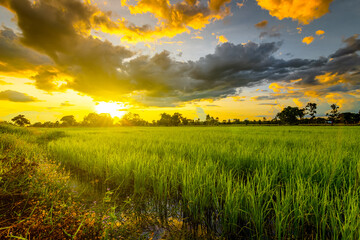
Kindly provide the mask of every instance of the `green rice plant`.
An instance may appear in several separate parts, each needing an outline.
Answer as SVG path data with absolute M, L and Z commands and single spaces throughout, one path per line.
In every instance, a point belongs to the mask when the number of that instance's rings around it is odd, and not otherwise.
M 73 175 L 78 175 L 83 182 L 91 183 L 96 182 L 105 189 L 110 186 L 114 189 L 120 205 L 127 199 L 133 199 L 129 209 L 139 215 L 153 212 L 165 225 L 170 218 L 183 220 L 184 226 L 198 232 L 202 229 L 210 233 L 227 238 L 240 238 L 261 239 L 265 238 L 294 239 L 299 238 L 330 239 L 358 237 L 359 165 L 360 154 L 358 137 L 360 132 L 359 127 L 307 127 L 295 126 L 265 127 L 191 127 L 187 128 L 165 127 L 150 128 L 144 127 L 106 129 L 98 128 L 77 128 L 62 130 L 66 133 L 59 138 L 46 140 L 44 147 L 49 157 L 65 165 Z

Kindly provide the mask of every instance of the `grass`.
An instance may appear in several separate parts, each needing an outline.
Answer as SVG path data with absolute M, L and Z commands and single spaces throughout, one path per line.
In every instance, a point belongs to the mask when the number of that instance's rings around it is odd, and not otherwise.
M 81 194 L 82 201 L 98 201 L 97 211 L 92 204 L 83 207 L 84 214 L 94 210 L 99 237 L 108 238 L 112 237 L 141 238 L 149 239 L 158 235 L 168 238 L 200 238 L 293 239 L 305 238 L 310 239 L 358 239 L 360 235 L 360 193 L 359 188 L 360 158 L 359 127 L 267 127 L 262 127 L 197 127 L 180 128 L 174 127 L 147 127 L 99 129 L 91 128 L 78 128 L 50 131 L 44 129 L 37 133 L 17 129 L 12 135 L 21 136 L 24 142 L 31 144 L 30 150 L 25 151 L 36 155 L 40 153 L 64 167 L 76 181 L 76 185 L 89 189 Z M 85 234 L 89 226 L 82 226 L 79 231 L 71 234 Z M 134 225 L 139 230 L 134 236 Z M 54 188 L 61 189 L 61 184 Z M 6 141 L 1 139 L 1 144 Z

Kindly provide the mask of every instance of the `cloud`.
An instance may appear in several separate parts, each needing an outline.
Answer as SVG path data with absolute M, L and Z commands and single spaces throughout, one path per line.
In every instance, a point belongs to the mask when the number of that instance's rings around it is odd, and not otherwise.
M 75 105 L 70 103 L 69 101 L 66 101 L 62 103 L 61 102 L 60 106 L 67 107 L 75 106 Z
M 304 37 L 302 41 L 302 42 L 307 44 L 308 45 L 314 41 L 314 37 L 312 36 L 306 36 L 308 37 Z
M 27 71 L 31 71 L 31 72 L 39 66 L 47 64 L 50 65 L 52 64 L 52 60 L 45 55 L 39 53 L 30 48 L 23 46 L 20 41 L 20 37 L 11 29 L 4 26 L 0 30 L 0 72 L 19 74 Z
M 154 27 L 147 24 L 140 26 L 134 24 L 123 18 L 114 20 L 112 11 L 105 12 L 100 10 L 96 5 L 89 2 L 83 2 L 79 0 L 40 0 L 33 3 L 28 0 L 1 0 L 0 4 L 15 13 L 21 15 L 18 21 L 20 28 L 22 24 L 27 25 L 27 21 L 32 18 L 30 21 L 40 26 L 37 32 L 41 34 L 45 29 L 49 32 L 56 30 L 71 34 L 75 31 L 85 36 L 89 36 L 92 30 L 97 30 L 106 33 L 120 35 L 121 41 L 135 43 L 142 41 L 153 41 L 162 38 L 167 37 L 171 38 L 182 33 L 190 33 L 192 29 L 198 30 L 202 29 L 212 22 L 224 19 L 231 14 L 230 7 L 226 5 L 231 2 L 228 0 L 211 0 L 206 4 L 192 0 L 184 1 L 172 4 L 165 0 L 155 1 L 140 0 L 134 5 L 130 5 L 127 0 L 122 0 L 122 5 L 129 8 L 130 14 L 150 14 L 159 21 Z M 60 39 L 56 39 L 57 34 L 48 35 L 49 38 L 47 42 L 39 36 L 43 49 L 50 45 L 59 44 L 59 48 L 68 43 L 66 38 Z M 57 25 L 53 29 L 48 27 L 55 22 L 62 23 Z M 50 22 L 43 26 L 41 21 L 47 18 Z M 39 16 L 38 20 L 32 16 Z
M 290 18 L 295 21 L 297 21 L 302 24 L 308 24 L 314 20 L 319 18 L 329 12 L 329 6 L 333 0 L 318 0 L 314 1 L 294 0 L 256 0 L 259 6 L 264 9 L 268 10 L 270 15 L 276 17 L 280 20 L 286 18 Z
M 357 52 L 360 48 L 360 41 L 357 34 L 343 41 L 346 45 L 328 57 L 322 57 L 318 59 L 294 59 L 286 60 L 275 57 L 283 42 L 264 42 L 259 44 L 252 42 L 237 45 L 228 42 L 218 45 L 212 53 L 193 61 L 178 61 L 167 51 L 151 55 L 144 55 L 121 46 L 115 46 L 109 42 L 93 38 L 89 33 L 93 24 L 91 20 L 97 10 L 92 6 L 73 0 L 40 0 L 34 5 L 24 0 L 2 1 L 0 3 L 15 13 L 22 34 L 18 35 L 9 29 L 2 33 L 2 41 L 15 51 L 0 52 L 0 56 L 10 55 L 1 59 L 7 69 L 18 69 L 17 60 L 24 63 L 20 69 L 28 70 L 34 68 L 31 75 L 36 87 L 49 92 L 71 89 L 92 97 L 97 101 L 120 101 L 147 106 L 176 106 L 186 102 L 204 99 L 218 99 L 237 95 L 240 88 L 256 86 L 265 83 L 277 83 L 285 88 L 264 97 L 262 99 L 300 98 L 305 94 L 313 94 L 319 96 L 325 96 L 326 91 L 344 94 L 352 93 L 359 88 L 360 58 Z M 196 12 L 202 6 L 210 12 L 224 12 L 227 1 L 212 2 L 205 6 L 198 2 L 192 6 L 192 1 L 178 5 L 170 5 L 166 2 L 161 1 L 164 15 L 175 10 L 195 8 Z M 321 76 L 326 74 L 335 75 L 334 79 L 323 84 Z M 155 7 L 153 3 L 138 1 L 137 6 Z M 138 11 L 148 11 L 147 8 L 137 8 Z M 301 89 L 298 93 L 293 89 Z
M 213 21 L 221 20 L 230 15 L 230 7 L 226 5 L 232 1 L 230 0 L 210 0 L 206 5 L 198 0 L 188 0 L 171 4 L 169 1 L 165 0 L 154 1 L 142 0 L 137 1 L 135 5 L 130 5 L 127 0 L 122 0 L 122 5 L 127 7 L 132 15 L 151 13 L 158 21 L 158 24 L 152 29 L 148 24 L 141 27 L 130 25 L 129 31 L 134 29 L 133 33 L 137 33 L 139 35 L 130 34 L 130 32 L 123 33 L 126 22 L 120 22 L 114 23 L 108 20 L 106 16 L 99 17 L 96 22 L 100 25 L 101 30 L 105 32 L 124 34 L 123 40 L 129 42 L 138 41 L 134 38 L 139 38 L 143 40 L 149 40 L 164 37 L 175 37 L 173 36 L 186 32 L 190 33 L 191 29 L 200 30 Z
M 259 103 L 258 105 L 272 106 L 275 106 L 279 104 L 275 103 Z
M 293 98 L 293 102 L 295 103 L 297 107 L 302 108 L 304 105 L 300 100 L 299 98 Z
M 280 31 L 280 29 L 283 27 L 280 25 L 276 26 L 274 26 L 269 29 L 266 30 L 261 32 L 259 36 L 260 39 L 262 39 L 266 37 L 272 38 L 279 37 L 281 36 Z
M 321 35 L 325 34 L 325 31 L 321 30 L 317 30 L 316 33 L 316 35 L 320 36 Z
M 204 121 L 206 118 L 206 114 L 203 108 L 199 107 L 196 107 L 196 113 L 198 117 L 201 121 Z
M 360 50 L 360 39 L 356 39 L 360 36 L 357 34 L 354 35 L 342 41 L 347 44 L 347 46 L 336 51 L 334 54 L 330 55 L 330 58 L 338 58 L 343 56 L 356 54 L 356 52 Z
M 0 91 L 0 100 L 5 100 L 15 102 L 31 102 L 38 101 L 37 99 L 33 97 L 23 93 L 11 90 Z
M 263 28 L 267 26 L 268 25 L 268 21 L 266 20 L 264 20 L 256 24 L 255 25 L 256 28 Z
M 3 81 L 0 79 L 0 85 L 12 85 L 12 83 L 10 83 Z
M 224 43 L 228 42 L 228 40 L 224 35 L 221 35 L 216 37 L 218 40 L 218 44 Z
M 242 8 L 244 5 L 244 3 L 236 3 L 236 5 L 240 8 Z
M 193 39 L 198 39 L 202 40 L 205 39 L 201 36 L 194 36 L 190 38 Z

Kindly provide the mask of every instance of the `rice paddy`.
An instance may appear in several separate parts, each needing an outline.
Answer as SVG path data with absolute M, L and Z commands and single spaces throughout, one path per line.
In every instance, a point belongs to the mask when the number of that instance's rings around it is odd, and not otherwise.
M 57 131 L 44 129 L 42 135 L 35 140 L 49 158 L 65 167 L 78 184 L 92 190 L 83 201 L 98 201 L 97 193 L 104 202 L 111 202 L 114 211 L 113 218 L 120 220 L 122 214 L 132 214 L 141 220 L 143 216 L 153 216 L 164 226 L 179 224 L 178 230 L 192 233 L 191 238 L 260 239 L 358 239 L 360 235 L 360 189 L 359 185 L 360 163 L 360 128 L 339 126 L 333 127 L 274 126 L 244 127 L 144 127 L 122 128 L 79 128 L 61 129 Z

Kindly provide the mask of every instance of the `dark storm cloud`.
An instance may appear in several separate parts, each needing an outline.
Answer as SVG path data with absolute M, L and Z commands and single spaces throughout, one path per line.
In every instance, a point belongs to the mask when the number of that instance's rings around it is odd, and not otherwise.
M 51 64 L 51 60 L 50 58 L 20 44 L 20 40 L 18 36 L 14 32 L 11 28 L 3 27 L 3 29 L 0 29 L 0 61 L 7 64 L 0 64 L 0 72 L 16 72 L 26 70 L 31 70 L 40 65 L 47 64 Z
M 22 36 L 20 39 L 23 44 L 49 56 L 56 64 L 57 70 L 67 75 L 71 75 L 73 79 L 68 81 L 68 87 L 95 96 L 106 96 L 122 93 L 123 85 L 129 85 L 126 78 L 120 75 L 120 70 L 124 59 L 133 56 L 132 52 L 120 46 L 115 46 L 106 41 L 104 42 L 87 35 L 86 32 L 91 30 L 91 25 L 89 19 L 96 9 L 90 5 L 83 4 L 82 2 L 74 0 L 62 0 L 58 1 L 52 0 L 47 1 L 43 0 L 33 4 L 26 0 L 13 0 L 0 2 L 16 14 L 18 24 L 22 31 Z M 49 72 L 41 72 L 32 78 L 36 80 L 36 85 L 41 89 L 50 90 L 54 87 L 52 83 L 54 76 L 50 76 Z
M 10 90 L 0 91 L 0 100 L 5 100 L 15 102 L 31 102 L 38 101 L 37 99 L 33 97 L 23 93 L 15 91 Z
M 355 35 L 349 38 L 344 40 L 344 42 L 348 45 L 344 48 L 342 48 L 336 51 L 334 54 L 330 55 L 331 58 L 335 58 L 340 57 L 346 55 L 355 53 L 355 52 L 360 50 L 360 39 L 356 39 L 360 36 L 357 34 L 355 34 Z
M 148 106 L 175 106 L 184 102 L 202 99 L 217 99 L 235 95 L 239 92 L 239 88 L 259 85 L 265 82 L 289 82 L 300 79 L 294 86 L 309 87 L 323 84 L 317 77 L 328 73 L 348 76 L 346 87 L 328 86 L 327 91 L 351 91 L 360 87 L 359 78 L 351 75 L 360 71 L 359 40 L 356 35 L 345 40 L 346 46 L 340 49 L 330 56 L 317 59 L 296 59 L 286 60 L 275 57 L 275 53 L 279 50 L 282 42 L 259 43 L 249 42 L 245 44 L 239 44 L 225 43 L 217 46 L 214 52 L 195 61 L 181 62 L 175 60 L 169 52 L 164 51 L 153 56 L 139 55 L 121 46 L 115 46 L 109 42 L 93 38 L 89 33 L 91 26 L 89 18 L 95 11 L 93 7 L 76 0 L 41 0 L 34 5 L 26 0 L 16 0 L 8 1 L 0 0 L 0 3 L 15 13 L 22 33 L 21 37 L 17 36 L 14 32 L 8 29 L 3 30 L 0 37 L 1 49 L 12 47 L 13 51 L 1 52 L 0 56 L 6 67 L 16 67 L 16 59 L 22 60 L 31 65 L 45 65 L 52 60 L 54 66 L 48 67 L 40 67 L 32 77 L 37 87 L 47 91 L 54 91 L 59 90 L 56 86 L 56 81 L 61 80 L 67 82 L 63 87 L 73 89 L 91 96 L 98 100 L 133 100 Z M 256 100 L 268 100 L 281 98 L 281 96 L 261 96 Z M 292 93 L 292 97 L 301 97 L 301 93 Z M 28 48 L 36 49 L 39 54 Z

